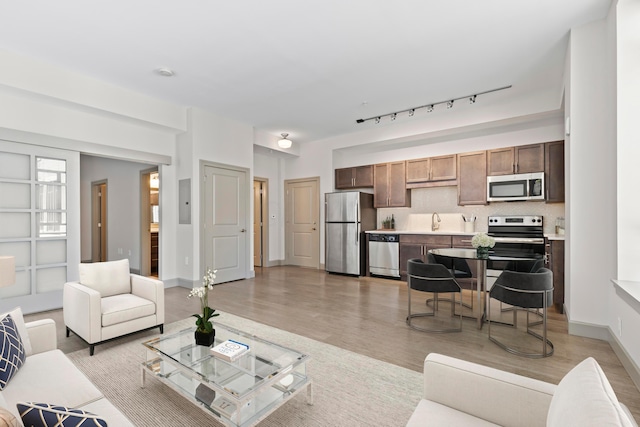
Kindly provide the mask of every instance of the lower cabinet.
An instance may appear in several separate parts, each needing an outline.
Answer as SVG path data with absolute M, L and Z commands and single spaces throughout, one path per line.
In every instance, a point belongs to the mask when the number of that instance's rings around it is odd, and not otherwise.
M 416 258 L 420 259 L 426 262 L 427 258 L 427 254 L 430 249 L 439 248 L 450 248 L 452 244 L 452 235 L 437 235 L 415 234 L 400 234 L 400 245 L 399 252 L 401 280 L 407 280 L 407 263 L 409 259 Z
M 563 313 L 564 297 L 565 292 L 564 287 L 564 275 L 565 253 L 565 244 L 564 240 L 547 240 L 546 246 L 547 252 L 548 268 L 553 272 L 553 283 L 554 287 L 553 298 L 554 307 L 558 313 Z

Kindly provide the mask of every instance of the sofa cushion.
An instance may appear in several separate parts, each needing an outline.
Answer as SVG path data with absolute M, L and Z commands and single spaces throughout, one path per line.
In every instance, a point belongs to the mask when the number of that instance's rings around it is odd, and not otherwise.
M 30 356 L 33 352 L 32 347 L 26 325 L 24 321 L 23 314 L 20 307 L 17 307 L 12 310 L 6 313 L 0 315 L 0 319 L 3 319 L 7 314 L 11 314 L 11 315 L 16 326 L 24 347 L 26 357 Z
M 411 427 L 445 426 L 450 427 L 471 427 L 475 426 L 484 427 L 497 427 L 498 425 L 438 403 L 424 399 L 422 399 L 414 411 L 406 426 Z
M 51 402 L 55 397 L 55 403 L 66 407 L 81 408 L 85 405 L 96 400 L 103 398 L 102 394 L 78 368 L 59 350 L 52 350 L 42 353 L 34 354 L 26 359 L 25 363 L 12 380 L 8 389 L 2 393 L 6 401 L 7 408 L 13 412 L 16 417 L 20 417 L 16 406 L 18 402 Z
M 619 403 L 613 390 L 604 373 L 594 358 L 589 357 L 575 367 L 560 381 L 551 401 L 547 418 L 547 427 L 564 427 L 594 425 L 601 427 L 612 426 L 632 427 L 634 424 L 629 419 Z
M 77 409 L 43 403 L 36 403 L 27 402 L 23 403 L 18 403 L 17 406 L 24 424 L 30 427 L 75 427 L 84 426 L 107 427 L 106 421 L 100 417 L 92 413 Z
M 11 315 L 8 315 L 0 321 L 0 390 L 4 390 L 7 386 L 10 380 L 16 375 L 18 371 L 23 365 L 26 357 L 24 348 L 16 326 Z
M 100 293 L 101 297 L 104 297 L 131 292 L 129 264 L 128 258 L 116 261 L 89 263 L 81 263 L 79 266 L 79 279 L 80 283 Z
M 102 323 L 103 327 L 109 326 L 152 315 L 155 313 L 156 308 L 153 302 L 132 294 L 120 294 L 101 299 Z

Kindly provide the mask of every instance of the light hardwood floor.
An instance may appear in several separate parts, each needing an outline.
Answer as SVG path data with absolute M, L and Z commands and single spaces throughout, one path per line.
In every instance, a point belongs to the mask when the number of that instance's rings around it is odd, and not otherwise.
M 407 312 L 407 291 L 405 282 L 366 277 L 360 278 L 330 274 L 317 270 L 292 267 L 256 268 L 256 278 L 216 285 L 210 296 L 210 305 L 214 308 L 381 360 L 421 372 L 425 356 L 431 352 L 437 352 L 549 382 L 556 383 L 574 366 L 588 356 L 593 356 L 603 368 L 619 399 L 631 409 L 636 420 L 640 420 L 640 394 L 608 343 L 603 341 L 568 335 L 566 317 L 554 312 L 549 313 L 549 338 L 555 345 L 555 355 L 542 359 L 529 359 L 507 353 L 487 339 L 487 326 L 479 331 L 473 320 L 464 319 L 462 332 L 442 334 L 425 333 L 411 329 L 404 323 Z M 187 298 L 188 290 L 181 288 L 168 288 L 166 292 L 166 324 L 183 319 L 198 311 L 198 302 Z M 27 320 L 50 317 L 57 321 L 59 348 L 66 352 L 88 347 L 76 337 L 65 338 L 61 309 L 48 312 L 25 316 Z

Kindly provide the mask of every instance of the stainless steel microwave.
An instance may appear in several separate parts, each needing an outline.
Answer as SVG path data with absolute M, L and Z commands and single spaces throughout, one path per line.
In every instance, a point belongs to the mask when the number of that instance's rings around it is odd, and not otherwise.
M 502 201 L 515 201 L 544 200 L 544 190 L 545 186 L 544 179 L 544 172 L 520 174 L 494 176 L 487 176 L 487 201 L 491 202 Z

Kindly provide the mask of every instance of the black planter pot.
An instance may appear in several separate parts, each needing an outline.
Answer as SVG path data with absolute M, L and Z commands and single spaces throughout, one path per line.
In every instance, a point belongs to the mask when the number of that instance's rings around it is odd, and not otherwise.
M 214 342 L 215 338 L 215 328 L 211 333 L 195 331 L 195 341 L 197 345 L 207 346 L 211 346 Z

